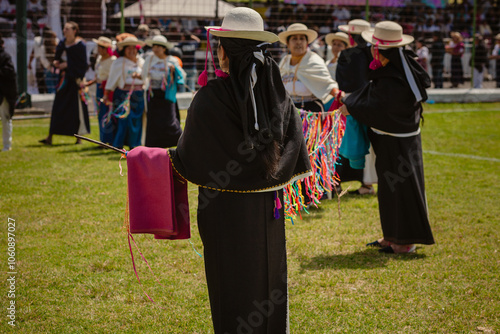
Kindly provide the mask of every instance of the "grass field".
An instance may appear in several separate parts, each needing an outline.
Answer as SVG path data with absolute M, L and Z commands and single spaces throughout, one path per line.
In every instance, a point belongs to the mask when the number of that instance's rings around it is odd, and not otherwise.
M 336 201 L 326 201 L 316 210 L 287 226 L 291 333 L 498 333 L 500 329 L 500 130 L 500 104 L 438 105 L 426 105 L 425 124 L 422 131 L 427 194 L 431 224 L 436 242 L 434 246 L 420 246 L 412 255 L 382 255 L 364 245 L 381 236 L 376 197 L 341 197 L 341 219 L 339 219 Z M 48 133 L 48 120 L 14 121 L 14 143 L 12 152 L 0 152 L 0 255 L 0 268 L 4 282 L 1 293 L 0 332 L 39 333 L 213 333 L 202 258 L 197 255 L 188 241 L 162 241 L 140 234 L 135 239 L 163 285 L 158 284 L 142 262 L 137 267 L 145 289 L 163 309 L 151 303 L 143 293 L 132 268 L 126 234 L 123 228 L 127 179 L 119 174 L 119 154 L 97 148 L 91 144 L 73 145 L 74 138 L 54 136 L 54 147 L 43 146 L 37 142 Z M 9 298 L 8 238 L 8 220 L 15 221 L 15 298 Z M 196 187 L 189 186 L 192 221 L 192 243 L 199 252 L 203 250 L 196 224 Z M 16 307 L 15 328 L 8 324 L 8 307 L 13 299 Z M 98 138 L 96 121 L 93 117 L 91 138 Z M 125 173 L 127 162 L 121 161 Z

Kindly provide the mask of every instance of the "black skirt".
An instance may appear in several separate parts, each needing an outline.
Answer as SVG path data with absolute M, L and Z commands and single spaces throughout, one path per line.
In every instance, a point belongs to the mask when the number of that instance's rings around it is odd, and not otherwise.
M 274 201 L 274 192 L 252 193 L 234 193 L 210 191 L 200 187 L 198 214 L 199 231 L 203 242 L 205 267 L 213 322 L 215 333 L 255 333 L 287 333 L 288 323 L 287 271 L 286 260 L 285 230 L 283 214 L 283 209 L 280 210 L 280 218 L 275 220 L 273 215 Z M 282 201 L 282 190 L 279 194 Z
M 74 80 L 70 80 L 67 78 L 64 83 L 55 94 L 52 110 L 50 126 L 50 134 L 73 136 L 75 134 L 79 134 L 81 135 L 90 133 L 90 126 L 87 105 L 83 102 L 81 100 L 79 92 L 79 86 Z
M 176 114 L 176 104 L 169 101 L 164 98 L 165 92 L 159 89 L 153 90 L 153 95 L 148 103 L 146 133 L 145 146 L 150 147 L 159 147 L 164 148 L 177 146 L 177 142 L 182 132 L 179 120 Z
M 404 138 L 377 134 L 369 129 L 368 134 L 377 157 L 375 165 L 378 178 L 378 197 L 380 217 L 384 240 L 400 245 L 417 243 L 422 244 L 435 244 L 429 223 L 425 190 L 423 163 L 420 134 L 415 136 Z

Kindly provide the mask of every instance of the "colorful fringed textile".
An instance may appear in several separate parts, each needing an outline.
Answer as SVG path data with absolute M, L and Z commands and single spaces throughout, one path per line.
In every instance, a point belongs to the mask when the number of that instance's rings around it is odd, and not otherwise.
M 304 194 L 310 197 L 311 204 L 317 206 L 326 190 L 330 192 L 334 190 L 334 186 L 338 185 L 340 180 L 336 171 L 336 163 L 340 146 L 345 129 L 345 118 L 336 110 L 323 113 L 315 113 L 303 110 L 299 110 L 303 126 L 303 132 L 308 150 L 312 169 L 312 175 L 304 180 L 294 182 L 284 188 L 284 195 L 285 215 L 288 220 L 298 215 L 301 217 L 301 211 L 307 211 L 307 205 Z M 331 106 L 338 108 L 338 104 Z

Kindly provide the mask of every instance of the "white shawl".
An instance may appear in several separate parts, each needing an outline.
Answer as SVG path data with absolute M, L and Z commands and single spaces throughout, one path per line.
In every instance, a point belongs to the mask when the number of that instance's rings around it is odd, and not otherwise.
M 333 88 L 338 88 L 337 82 L 333 80 L 323 59 L 315 53 L 309 50 L 308 50 L 298 65 L 297 74 L 297 80 L 303 83 L 313 94 L 315 96 L 324 102 L 328 100 L 329 95 Z M 282 78 L 284 75 L 293 75 L 295 72 L 295 67 L 290 66 L 291 55 L 286 55 L 281 61 L 279 65 Z

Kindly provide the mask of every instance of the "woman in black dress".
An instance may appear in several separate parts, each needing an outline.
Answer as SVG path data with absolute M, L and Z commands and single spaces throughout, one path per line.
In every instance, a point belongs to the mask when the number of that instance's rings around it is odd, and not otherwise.
M 199 186 L 198 209 L 198 225 L 204 248 L 204 260 L 213 322 L 215 333 L 289 333 L 285 232 L 283 212 L 283 187 L 289 183 L 310 175 L 310 166 L 299 116 L 282 83 L 278 66 L 266 49 L 267 45 L 278 40 L 278 36 L 263 30 L 263 20 L 257 12 L 241 6 L 228 12 L 221 27 L 206 27 L 212 35 L 221 37 L 217 53 L 221 70 L 216 71 L 218 78 L 207 83 L 201 79 L 198 83 L 206 85 L 199 90 L 188 110 L 186 125 L 175 150 L 170 150 L 173 167 L 182 177 Z
M 373 61 L 370 67 L 375 70 L 369 73 L 370 82 L 346 98 L 340 110 L 344 115 L 350 115 L 370 128 L 368 134 L 376 155 L 376 168 L 378 179 L 378 194 L 380 218 L 384 237 L 367 245 L 382 247 L 380 251 L 390 253 L 402 253 L 413 252 L 417 243 L 433 245 L 434 241 L 429 223 L 425 190 L 420 130 L 419 126 L 422 113 L 421 102 L 427 99 L 425 88 L 430 87 L 430 79 L 426 72 L 414 59 L 414 54 L 402 48 L 413 41 L 413 37 L 402 34 L 402 28 L 398 23 L 387 21 L 377 23 L 374 32 L 366 31 L 362 33 L 363 38 L 372 44 Z
M 45 139 L 40 140 L 41 144 L 52 145 L 52 138 L 54 134 L 59 135 L 73 136 L 75 134 L 81 135 L 90 133 L 90 128 L 88 111 L 87 106 L 80 93 L 83 78 L 88 68 L 85 43 L 79 35 L 79 28 L 77 23 L 70 21 L 64 25 L 63 33 L 65 38 L 58 44 L 53 64 L 56 72 L 59 72 L 59 83 L 53 104 L 49 134 Z M 80 144 L 80 139 L 77 139 L 76 144 Z

